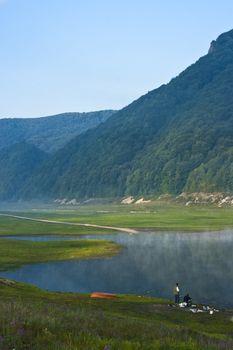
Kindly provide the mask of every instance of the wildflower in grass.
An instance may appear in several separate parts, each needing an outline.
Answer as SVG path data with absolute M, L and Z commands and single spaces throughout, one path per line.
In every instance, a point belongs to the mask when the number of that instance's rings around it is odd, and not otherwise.
M 11 327 L 15 327 L 16 325 L 16 321 L 13 319 L 10 323 Z
M 111 345 L 105 345 L 104 349 L 102 350 L 111 350 Z
M 1 346 L 4 342 L 4 337 L 0 335 L 0 344 Z
M 19 327 L 21 328 L 18 328 L 16 334 L 21 337 L 25 334 L 25 329 L 23 327 Z

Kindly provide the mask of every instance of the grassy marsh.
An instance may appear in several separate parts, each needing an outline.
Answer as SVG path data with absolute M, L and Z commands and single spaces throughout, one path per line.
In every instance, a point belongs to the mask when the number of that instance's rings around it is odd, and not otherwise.
M 54 241 L 42 242 L 22 241 L 1 239 L 0 246 L 0 270 L 4 270 L 18 267 L 24 264 L 39 262 L 70 260 L 84 259 L 88 258 L 110 256 L 116 254 L 121 249 L 118 245 L 110 241 L 96 240 L 89 241 L 85 240 L 79 241 Z
M 48 211 L 38 210 L 24 212 L 20 214 L 34 218 L 41 218 L 53 220 L 68 221 L 80 223 L 87 223 L 101 225 L 117 226 L 129 228 L 178 231 L 192 231 L 221 230 L 233 227 L 233 207 L 224 207 L 220 208 L 214 205 L 208 206 L 199 205 L 187 207 L 182 204 L 176 204 L 164 202 L 152 202 L 154 203 L 139 205 L 123 205 L 113 204 L 109 205 L 81 206 L 71 210 L 67 209 L 47 210 Z M 85 232 L 86 228 L 70 228 L 66 232 L 71 232 L 75 230 L 80 233 Z M 104 233 L 103 230 L 89 228 L 89 232 L 100 232 Z M 54 231 L 60 232 L 63 228 L 53 227 Z
M 58 224 L 53 224 L 23 220 L 18 219 L 9 217 L 0 216 L 0 236 L 33 235 L 69 235 L 74 236 L 78 235 L 95 234 L 102 234 L 104 230 L 96 228 L 78 226 L 66 225 L 66 226 Z M 24 212 L 25 216 L 31 216 L 33 215 L 30 211 L 25 214 Z M 112 231 L 109 230 L 108 231 L 104 231 L 104 233 L 108 233 Z M 44 213 L 46 219 L 48 214 Z M 62 222 L 62 216 L 60 220 Z M 20 215 L 22 213 L 17 213 Z

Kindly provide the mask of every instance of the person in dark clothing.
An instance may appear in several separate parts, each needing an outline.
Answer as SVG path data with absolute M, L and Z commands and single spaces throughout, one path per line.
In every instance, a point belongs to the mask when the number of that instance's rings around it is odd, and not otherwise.
M 188 295 L 190 294 L 186 294 L 183 299 L 184 302 L 188 304 L 187 305 L 189 308 L 192 304 L 192 300 L 190 296 Z

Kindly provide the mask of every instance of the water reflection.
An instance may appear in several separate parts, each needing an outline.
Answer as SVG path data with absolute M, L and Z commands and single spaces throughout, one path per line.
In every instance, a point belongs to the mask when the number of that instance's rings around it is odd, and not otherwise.
M 174 283 L 179 282 L 182 294 L 189 292 L 195 301 L 224 306 L 233 307 L 232 293 L 233 289 L 233 257 L 232 253 L 233 243 L 233 230 L 219 233 L 196 233 L 192 234 L 176 233 L 142 233 L 138 235 L 117 234 L 101 237 L 113 240 L 126 246 L 120 254 L 112 258 L 91 259 L 87 260 L 44 263 L 24 266 L 17 270 L 1 273 L 2 276 L 35 284 L 46 289 L 56 291 L 70 291 L 85 292 L 100 291 L 124 293 L 147 294 L 171 298 L 171 291 Z M 100 236 L 86 236 L 82 238 L 95 238 Z

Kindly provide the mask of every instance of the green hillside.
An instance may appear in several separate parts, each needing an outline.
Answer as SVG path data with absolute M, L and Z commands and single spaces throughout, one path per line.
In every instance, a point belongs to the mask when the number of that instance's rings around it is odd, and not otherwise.
M 19 142 L 27 142 L 34 145 L 45 152 L 54 152 L 63 146 L 74 137 L 82 133 L 91 128 L 95 127 L 104 122 L 115 112 L 111 110 L 105 110 L 107 111 L 102 111 L 86 113 L 65 113 L 53 116 L 38 118 L 24 118 L 0 119 L 0 149 L 8 147 Z
M 47 154 L 34 146 L 23 142 L 21 143 L 15 144 L 10 147 L 6 149 L 1 150 L 0 155 L 0 200 L 15 199 L 17 193 L 25 183 L 29 177 L 33 175 L 36 171 L 41 163 L 47 159 Z
M 184 190 L 191 191 L 233 191 L 233 93 L 233 30 L 222 35 L 212 43 L 208 54 L 201 58 L 168 84 L 150 92 L 114 115 L 103 124 L 74 139 L 45 163 L 36 177 L 30 179 L 22 193 L 27 197 L 34 197 L 42 194 L 50 197 L 61 196 L 117 196 L 125 194 L 154 194 L 167 192 L 178 193 Z M 35 187 L 36 182 L 39 186 Z
M 232 349 L 233 344 L 232 331 L 232 311 L 222 311 L 213 315 L 206 313 L 194 314 L 178 308 L 168 306 L 169 300 L 163 299 L 130 295 L 120 295 L 114 300 L 98 299 L 90 298 L 90 295 L 71 293 L 53 293 L 28 285 L 0 278 L 0 315 L 1 349 L 34 350 L 38 349 L 61 350 L 75 350 L 79 349 L 86 350 L 153 350 L 222 350 Z

